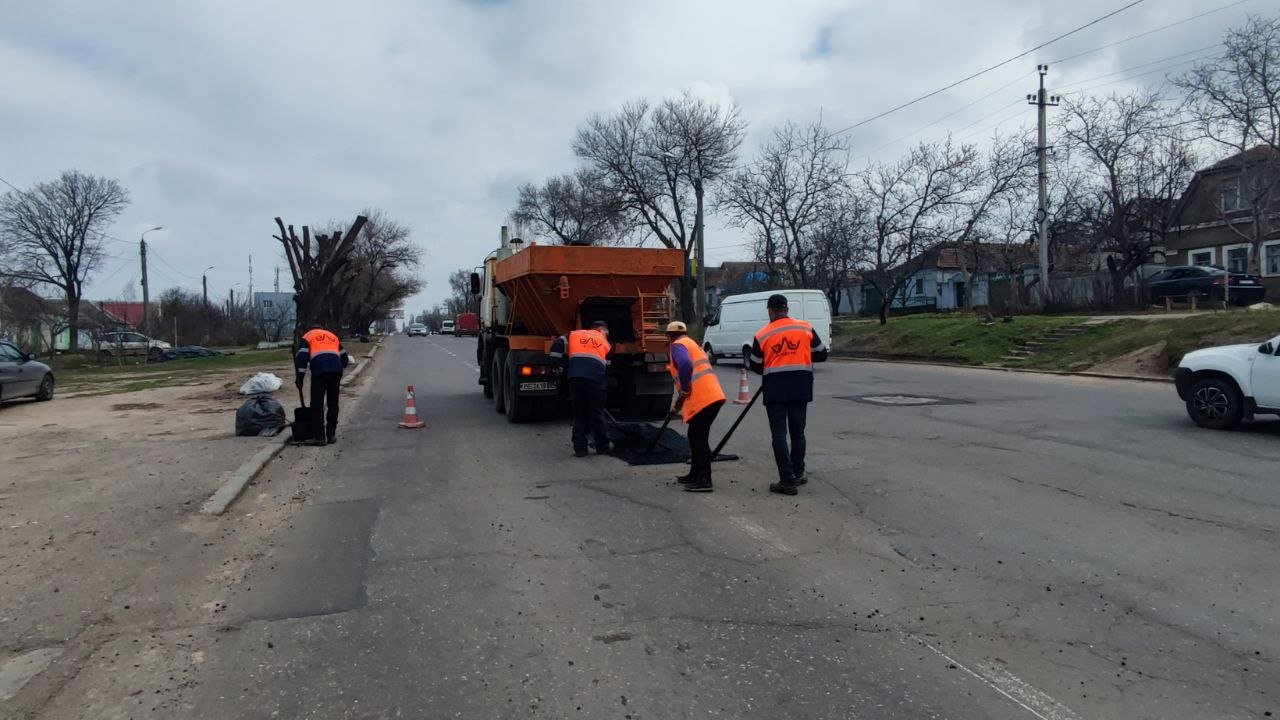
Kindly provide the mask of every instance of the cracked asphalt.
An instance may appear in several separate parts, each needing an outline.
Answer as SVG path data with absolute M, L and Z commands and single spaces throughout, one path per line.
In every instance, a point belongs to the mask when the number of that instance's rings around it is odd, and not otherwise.
M 471 339 L 394 337 L 384 345 L 361 400 L 347 406 L 337 446 L 314 450 L 298 509 L 272 534 L 269 548 L 225 596 L 222 630 L 200 646 L 199 667 L 178 704 L 190 718 L 379 718 L 1250 718 L 1280 716 L 1280 562 L 1278 558 L 1280 422 L 1260 422 L 1233 434 L 1202 431 L 1188 421 L 1171 386 L 891 364 L 833 362 L 821 367 L 809 424 L 811 482 L 793 499 L 767 493 L 772 464 L 765 415 L 756 407 L 727 448 L 743 460 L 717 464 L 713 495 L 679 493 L 675 467 L 630 467 L 611 457 L 572 458 L 566 422 L 512 426 L 493 411 L 476 386 Z M 414 384 L 425 430 L 397 430 L 407 384 Z M 282 493 L 300 482 L 296 468 L 282 461 L 257 482 Z M 881 405 L 858 401 L 869 394 L 937 398 L 932 405 Z M 272 498 L 251 492 L 231 514 L 258 514 Z M 729 405 L 711 435 L 717 440 L 740 409 Z M 738 374 L 722 367 L 721 385 L 735 390 Z

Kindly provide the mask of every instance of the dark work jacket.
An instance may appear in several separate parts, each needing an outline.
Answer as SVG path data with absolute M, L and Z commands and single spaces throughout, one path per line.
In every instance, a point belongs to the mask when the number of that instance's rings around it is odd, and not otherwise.
M 758 341 L 753 341 L 752 351 L 748 361 L 750 369 L 757 374 L 762 375 L 763 401 L 766 405 L 813 401 L 813 372 L 801 371 L 786 372 L 764 375 L 764 353 Z M 828 349 L 814 329 L 811 334 L 810 350 L 813 363 L 826 362 L 829 353 Z

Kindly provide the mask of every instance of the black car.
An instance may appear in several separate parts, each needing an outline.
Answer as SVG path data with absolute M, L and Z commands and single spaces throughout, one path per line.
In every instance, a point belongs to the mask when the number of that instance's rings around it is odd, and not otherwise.
M 1227 274 L 1224 269 L 1214 266 L 1181 266 L 1168 268 L 1147 279 L 1151 304 L 1163 304 L 1165 297 L 1183 302 L 1195 296 L 1199 301 L 1223 299 Z M 1229 300 L 1234 305 L 1248 305 L 1262 301 L 1266 292 L 1260 276 L 1238 273 L 1230 273 Z

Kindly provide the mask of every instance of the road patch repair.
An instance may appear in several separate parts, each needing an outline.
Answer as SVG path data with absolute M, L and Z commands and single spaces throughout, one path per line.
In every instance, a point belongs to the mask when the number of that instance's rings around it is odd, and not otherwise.
M 968 400 L 901 394 L 884 394 L 880 395 L 844 396 L 837 398 L 856 402 L 874 405 L 894 407 L 903 407 L 926 406 L 961 404 L 970 404 Z
M 44 648 L 26 652 L 10 659 L 0 665 L 0 701 L 5 701 L 16 695 L 29 680 L 40 673 L 62 654 L 63 650 L 59 648 Z

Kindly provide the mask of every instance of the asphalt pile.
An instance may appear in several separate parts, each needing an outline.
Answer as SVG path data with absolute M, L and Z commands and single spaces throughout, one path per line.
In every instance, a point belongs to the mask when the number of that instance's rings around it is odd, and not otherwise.
M 691 456 L 690 447 L 686 438 L 675 430 L 668 428 L 663 429 L 662 434 L 658 437 L 659 428 L 649 423 L 620 423 L 610 427 L 610 439 L 614 447 L 612 454 L 631 465 L 675 464 L 687 462 Z M 659 437 L 655 445 L 654 438 Z M 653 444 L 652 451 L 647 450 Z

